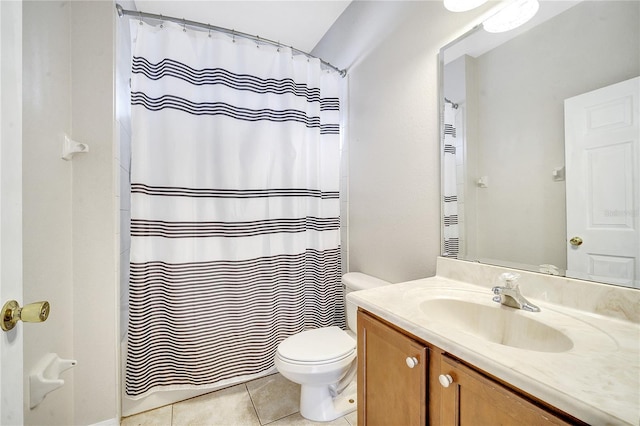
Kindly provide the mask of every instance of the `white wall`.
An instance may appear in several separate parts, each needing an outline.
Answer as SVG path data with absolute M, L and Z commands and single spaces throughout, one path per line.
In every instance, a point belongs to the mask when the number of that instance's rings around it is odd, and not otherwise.
M 74 353 L 78 360 L 75 374 L 74 419 L 75 424 L 89 424 L 116 417 L 119 398 L 118 387 L 118 333 L 119 271 L 118 264 L 119 242 L 119 201 L 117 197 L 119 185 L 119 175 L 116 171 L 117 148 L 115 144 L 114 93 L 115 20 L 117 16 L 113 1 L 79 1 L 70 3 L 72 12 L 71 46 L 72 50 L 72 135 L 78 140 L 89 144 L 91 152 L 73 163 L 73 195 Z
M 356 1 L 351 4 L 313 51 L 318 56 L 342 68 L 348 68 L 349 88 L 348 102 L 349 186 L 349 270 L 363 272 L 394 282 L 429 276 L 435 274 L 435 261 L 440 252 L 440 153 L 438 127 L 437 55 L 440 47 L 472 27 L 472 21 L 490 6 L 470 12 L 456 14 L 446 11 L 440 1 Z
M 24 131 L 24 242 L 25 300 L 51 300 L 51 314 L 47 323 L 25 327 L 25 369 L 27 373 L 44 353 L 54 351 L 62 357 L 77 359 L 77 366 L 62 375 L 66 382 L 63 387 L 49 394 L 35 410 L 27 410 L 24 422 L 28 424 L 91 424 L 118 417 L 118 283 L 119 209 L 114 120 L 114 83 L 115 9 L 112 1 L 40 2 L 24 2 Z M 89 145 L 90 152 L 78 155 L 69 163 L 61 159 L 61 132 Z

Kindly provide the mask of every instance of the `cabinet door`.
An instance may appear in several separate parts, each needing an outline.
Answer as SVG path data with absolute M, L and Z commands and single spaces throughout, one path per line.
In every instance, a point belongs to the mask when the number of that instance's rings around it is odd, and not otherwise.
M 442 426 L 513 425 L 565 425 L 569 424 L 489 378 L 449 357 L 444 356 L 441 361 L 441 375 L 449 375 L 452 381 L 448 386 L 441 388 L 441 422 Z
M 415 341 L 368 315 L 358 312 L 358 426 L 388 425 L 393 426 L 417 426 L 426 424 L 427 378 L 427 367 L 428 363 L 426 346 Z

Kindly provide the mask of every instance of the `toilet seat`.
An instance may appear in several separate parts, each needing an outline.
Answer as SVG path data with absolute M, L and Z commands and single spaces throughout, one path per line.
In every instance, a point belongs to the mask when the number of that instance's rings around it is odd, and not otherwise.
M 310 365 L 332 363 L 353 356 L 356 349 L 356 341 L 344 331 L 338 327 L 332 326 L 304 331 L 288 338 L 281 342 L 277 350 L 277 355 L 284 361 L 289 363 Z
M 351 358 L 355 358 L 355 349 L 342 356 L 334 358 L 317 361 L 304 361 L 288 358 L 284 356 L 277 352 L 277 357 L 283 362 L 296 365 L 305 366 L 319 366 L 336 362 L 346 359 Z

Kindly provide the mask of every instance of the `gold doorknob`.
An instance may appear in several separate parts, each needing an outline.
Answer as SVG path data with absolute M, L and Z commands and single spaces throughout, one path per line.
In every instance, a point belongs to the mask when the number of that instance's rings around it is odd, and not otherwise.
M 583 242 L 583 240 L 579 237 L 574 237 L 569 240 L 569 241 L 571 245 L 576 246 L 580 246 Z
M 20 320 L 24 322 L 44 322 L 48 318 L 50 310 L 50 304 L 46 301 L 37 302 L 28 304 L 21 308 L 16 300 L 11 300 L 4 304 L 1 312 L 2 316 L 0 323 L 0 328 L 5 331 L 9 331 L 15 327 L 16 323 Z

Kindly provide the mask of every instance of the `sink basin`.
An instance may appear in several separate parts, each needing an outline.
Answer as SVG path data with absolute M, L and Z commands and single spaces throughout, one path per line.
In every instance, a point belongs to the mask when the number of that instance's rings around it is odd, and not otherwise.
M 453 298 L 431 298 L 420 303 L 420 309 L 428 316 L 429 321 L 439 325 L 441 330 L 449 329 L 469 334 L 490 342 L 531 351 L 546 352 L 565 352 L 573 348 L 573 341 L 561 331 L 535 319 L 537 313 L 525 312 L 498 304 L 485 304 Z

